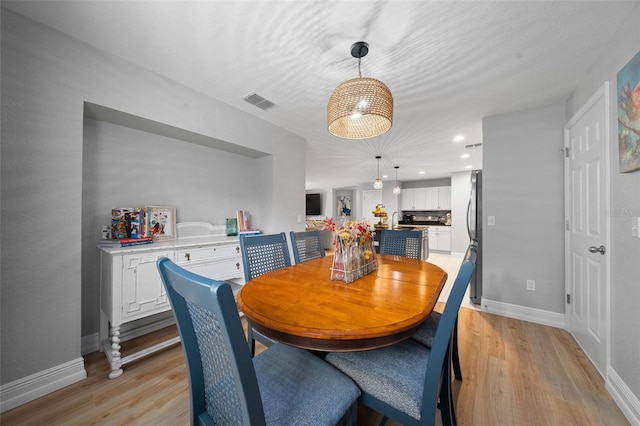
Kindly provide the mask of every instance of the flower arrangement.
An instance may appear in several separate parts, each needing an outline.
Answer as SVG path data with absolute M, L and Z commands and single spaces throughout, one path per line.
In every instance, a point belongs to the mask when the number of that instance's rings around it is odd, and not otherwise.
M 325 224 L 326 228 L 333 232 L 336 228 L 336 226 L 335 222 L 333 218 L 325 218 Z
M 373 233 L 370 229 L 369 225 L 364 220 L 360 222 L 352 221 L 348 221 L 340 227 L 336 233 L 334 244 L 335 248 L 332 271 L 332 279 L 337 280 L 343 280 L 348 283 L 353 281 L 367 274 L 377 270 L 377 263 L 373 246 Z M 326 222 L 328 228 L 330 228 L 330 218 Z
M 366 221 L 358 222 L 352 220 L 347 222 L 339 228 L 338 235 L 343 246 L 347 247 L 352 246 L 355 244 L 365 244 L 366 241 L 373 241 L 373 233 L 369 229 L 369 227 Z

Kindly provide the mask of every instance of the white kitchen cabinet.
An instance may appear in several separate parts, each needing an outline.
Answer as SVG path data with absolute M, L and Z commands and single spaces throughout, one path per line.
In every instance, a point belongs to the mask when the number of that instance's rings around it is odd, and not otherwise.
M 415 209 L 414 200 L 414 195 L 415 189 L 413 188 L 405 188 L 407 189 L 402 189 L 401 196 L 401 210 L 413 210 Z
M 448 226 L 429 226 L 429 250 L 436 251 L 451 252 L 451 228 Z
M 200 275 L 213 279 L 243 281 L 243 268 L 238 237 L 227 237 L 225 226 L 216 227 L 202 223 L 202 232 L 209 232 L 202 235 L 193 235 L 171 241 L 162 241 L 151 244 L 127 247 L 121 247 L 117 244 L 104 244 L 100 245 L 101 287 L 100 344 L 111 366 L 109 378 L 119 377 L 123 372 L 122 365 L 178 342 L 177 337 L 125 357 L 120 356 L 120 333 L 121 325 L 170 310 L 170 304 L 156 266 L 157 258 L 167 257 L 182 267 Z M 180 237 L 180 223 L 177 229 Z
M 412 188 L 402 189 L 401 210 L 451 210 L 451 186 L 443 186 L 441 187 Z
M 452 195 L 451 186 L 445 186 L 441 187 L 438 187 L 438 205 L 437 210 L 451 210 L 452 206 Z
M 425 189 L 427 190 L 426 197 L 426 208 L 423 210 L 451 210 L 451 186 L 443 186 L 441 187 L 429 187 Z
M 408 188 L 402 190 L 401 210 L 427 210 L 427 192 L 428 188 Z
M 415 210 L 426 210 L 427 204 L 427 189 L 429 188 L 415 188 L 414 191 L 414 200 Z
M 437 210 L 439 205 L 438 187 L 429 187 L 424 189 L 426 190 L 425 210 Z

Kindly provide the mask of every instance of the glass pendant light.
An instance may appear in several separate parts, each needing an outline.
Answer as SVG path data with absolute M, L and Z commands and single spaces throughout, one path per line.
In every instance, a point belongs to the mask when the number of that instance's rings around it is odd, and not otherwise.
M 380 178 L 380 162 L 381 156 L 377 156 L 375 157 L 378 161 L 378 173 L 373 185 L 374 189 L 382 189 L 383 187 L 383 183 L 381 179 Z
M 398 172 L 399 166 L 395 166 L 396 174 L 396 180 L 395 185 L 392 190 L 393 194 L 398 195 L 401 193 L 401 189 L 398 183 Z

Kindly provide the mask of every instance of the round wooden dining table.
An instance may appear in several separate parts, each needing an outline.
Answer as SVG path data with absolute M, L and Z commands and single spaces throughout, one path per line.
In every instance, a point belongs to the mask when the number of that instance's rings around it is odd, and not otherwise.
M 371 273 L 350 283 L 331 279 L 332 255 L 273 271 L 254 278 L 243 286 L 237 297 L 238 306 L 254 329 L 277 341 L 302 348 L 320 351 L 359 351 L 387 346 L 409 338 L 434 308 L 447 278 L 447 273 L 438 266 L 424 261 L 389 255 L 377 255 L 378 269 Z

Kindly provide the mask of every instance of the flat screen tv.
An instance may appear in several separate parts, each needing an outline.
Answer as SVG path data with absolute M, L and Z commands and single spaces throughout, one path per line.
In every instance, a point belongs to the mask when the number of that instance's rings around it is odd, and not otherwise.
M 306 216 L 314 216 L 321 215 L 322 213 L 321 194 L 317 193 L 313 194 L 314 193 L 306 193 Z

